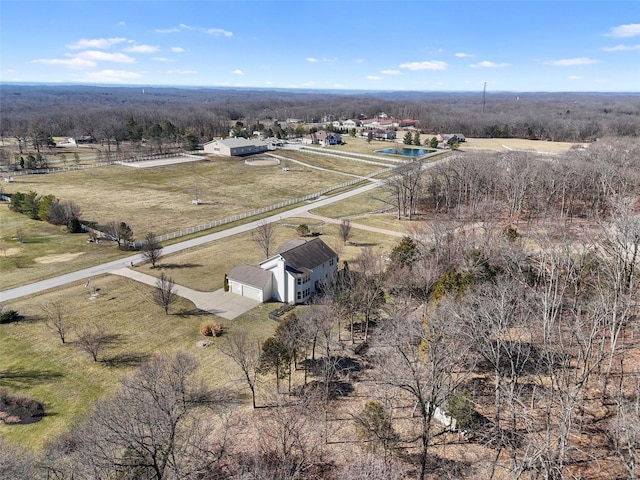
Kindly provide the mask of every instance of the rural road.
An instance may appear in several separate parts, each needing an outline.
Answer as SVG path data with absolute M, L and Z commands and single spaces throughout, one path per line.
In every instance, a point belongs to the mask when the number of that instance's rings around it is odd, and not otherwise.
M 281 213 L 200 237 L 164 247 L 162 253 L 167 255 L 203 245 L 207 243 L 252 230 L 265 222 L 274 222 L 287 218 L 307 216 L 309 210 L 332 204 L 366 192 L 383 185 L 383 181 L 378 180 L 353 190 L 329 197 L 319 199 Z M 31 295 L 72 283 L 85 281 L 90 278 L 109 273 L 131 265 L 140 263 L 144 261 L 142 254 L 136 254 L 131 256 L 99 265 L 0 292 L 0 303 Z M 457 156 L 453 155 L 424 165 L 425 170 L 450 161 Z M 353 228 L 361 228 L 382 233 L 389 233 L 380 229 L 352 224 Z

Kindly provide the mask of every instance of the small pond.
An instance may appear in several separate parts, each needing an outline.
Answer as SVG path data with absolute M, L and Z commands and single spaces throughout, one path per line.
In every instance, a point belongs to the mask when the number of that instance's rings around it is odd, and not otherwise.
M 406 156 L 409 157 L 418 157 L 437 151 L 432 149 L 419 148 L 407 147 L 394 147 L 378 150 L 376 152 L 385 154 Z

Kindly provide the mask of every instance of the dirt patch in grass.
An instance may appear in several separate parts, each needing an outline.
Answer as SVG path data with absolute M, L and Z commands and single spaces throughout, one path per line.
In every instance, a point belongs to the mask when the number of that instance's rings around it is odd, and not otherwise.
M 44 408 L 42 404 L 24 395 L 10 395 L 4 391 L 0 393 L 0 420 L 7 425 L 29 424 L 40 421 L 44 415 Z
M 36 263 L 46 264 L 53 263 L 66 262 L 74 259 L 83 254 L 83 252 L 78 252 L 76 253 L 69 253 L 63 254 L 49 255 L 42 257 L 35 258 Z

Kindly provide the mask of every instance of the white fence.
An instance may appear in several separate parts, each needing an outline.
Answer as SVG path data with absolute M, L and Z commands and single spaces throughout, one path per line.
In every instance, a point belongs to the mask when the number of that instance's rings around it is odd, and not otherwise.
M 9 172 L 4 172 L 0 175 L 4 177 L 9 177 L 29 175 L 40 174 L 55 173 L 107 166 L 123 163 L 128 163 L 177 157 L 185 157 L 197 159 L 204 159 L 204 157 L 186 153 L 168 153 L 170 154 L 153 155 L 141 157 L 136 157 L 123 160 L 117 160 L 101 162 L 83 165 L 76 165 L 61 167 L 54 167 L 39 169 L 18 170 Z

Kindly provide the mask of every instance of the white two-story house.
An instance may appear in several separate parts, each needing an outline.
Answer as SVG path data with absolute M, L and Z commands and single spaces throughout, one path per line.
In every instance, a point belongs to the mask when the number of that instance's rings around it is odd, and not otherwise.
M 275 255 L 261 262 L 258 267 L 247 265 L 236 266 L 228 275 L 229 287 L 231 292 L 256 299 L 262 302 L 272 299 L 280 302 L 293 304 L 304 303 L 328 281 L 337 272 L 338 255 L 319 238 L 308 241 L 300 239 L 291 240 L 278 249 Z

